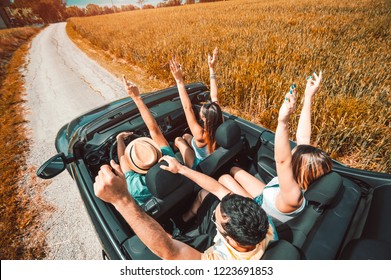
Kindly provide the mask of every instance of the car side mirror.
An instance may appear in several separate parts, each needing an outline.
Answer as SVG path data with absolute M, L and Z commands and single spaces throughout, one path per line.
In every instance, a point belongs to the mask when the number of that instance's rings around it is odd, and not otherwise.
M 48 160 L 38 169 L 36 173 L 38 177 L 39 177 L 43 179 L 49 179 L 54 177 L 61 173 L 61 172 L 65 170 L 66 166 L 66 164 L 70 162 L 69 161 L 65 155 L 63 154 L 65 153 L 59 153 Z

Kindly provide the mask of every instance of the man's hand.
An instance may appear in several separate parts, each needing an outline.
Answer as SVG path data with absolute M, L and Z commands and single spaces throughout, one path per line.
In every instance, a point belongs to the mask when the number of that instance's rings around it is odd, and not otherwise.
M 134 134 L 133 132 L 123 132 L 119 133 L 116 137 L 117 142 L 119 140 L 123 140 Z
M 125 176 L 119 164 L 117 164 L 113 159 L 112 161 L 111 159 L 110 164 L 112 168 L 112 172 L 119 177 L 125 180 Z
M 119 165 L 112 161 L 111 162 L 112 168 L 108 165 L 102 165 L 95 179 L 94 188 L 95 195 L 106 202 L 114 204 L 126 198 L 130 197 L 127 187 L 126 181 L 122 172 Z
M 129 96 L 133 99 L 140 96 L 139 90 L 137 86 L 132 82 L 127 80 L 124 74 L 122 77 L 122 78 L 125 88 Z
M 163 161 L 163 160 L 167 162 L 168 164 L 168 166 L 162 165 L 159 167 L 162 169 L 170 172 L 175 174 L 180 172 L 180 169 L 183 168 L 183 165 L 177 161 L 174 157 L 168 156 L 164 156 L 158 161 Z

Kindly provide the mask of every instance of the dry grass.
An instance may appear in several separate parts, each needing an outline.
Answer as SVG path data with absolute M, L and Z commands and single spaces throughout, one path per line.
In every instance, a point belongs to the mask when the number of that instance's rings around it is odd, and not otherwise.
M 328 152 L 335 158 L 356 167 L 391 173 L 391 107 L 390 84 L 391 78 L 390 55 L 390 32 L 391 10 L 389 0 L 365 0 L 361 1 L 339 0 L 289 0 L 285 1 L 257 0 L 239 0 L 160 9 L 135 11 L 126 13 L 87 18 L 72 18 L 68 26 L 100 50 L 143 70 L 152 79 L 174 84 L 166 61 L 175 54 L 185 67 L 187 82 L 200 81 L 208 82 L 208 70 L 206 66 L 206 55 L 217 45 L 220 50 L 218 77 L 221 99 L 225 105 L 236 110 L 241 116 L 274 130 L 276 126 L 276 117 L 284 94 L 292 83 L 296 83 L 300 94 L 305 86 L 305 78 L 314 71 L 324 70 L 324 83 L 314 105 L 314 143 Z M 297 114 L 293 123 L 292 133 L 297 125 Z
M 112 54 L 108 51 L 103 51 L 95 46 L 89 41 L 85 39 L 78 33 L 68 24 L 66 28 L 69 37 L 77 44 L 77 46 L 81 49 L 90 57 L 98 62 L 101 66 L 105 68 L 118 78 L 121 78 L 124 73 L 127 77 L 131 77 L 133 82 L 135 82 L 140 88 L 141 92 L 149 92 L 164 88 L 169 86 L 169 84 L 152 76 L 147 74 L 145 70 L 135 65 L 130 64 L 124 59 L 118 58 Z
M 23 94 L 23 79 L 18 69 L 24 64 L 24 57 L 28 48 L 27 42 L 40 30 L 35 28 L 16 28 L 18 29 L 0 30 L 0 37 L 1 44 L 0 51 L 1 62 L 0 67 L 0 78 L 1 82 L 0 93 L 0 152 L 0 213 L 1 217 L 0 226 L 0 259 L 42 259 L 45 254 L 45 245 L 44 232 L 41 227 L 41 215 L 50 208 L 42 199 L 41 194 L 46 185 L 41 183 L 37 184 L 34 168 L 27 168 L 25 157 L 29 150 L 29 142 L 26 131 L 23 105 L 24 101 Z

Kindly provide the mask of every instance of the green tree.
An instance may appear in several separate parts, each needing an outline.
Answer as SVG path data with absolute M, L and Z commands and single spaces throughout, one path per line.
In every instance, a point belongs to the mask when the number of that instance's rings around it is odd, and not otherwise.
M 41 2 L 38 6 L 37 12 L 46 23 L 56 22 L 61 21 L 65 19 L 65 7 L 62 2 L 61 0 L 42 0 L 39 2 Z
M 86 7 L 86 14 L 87 16 L 91 16 L 100 15 L 102 11 L 99 5 L 93 4 L 88 4 Z
M 121 7 L 121 11 L 125 12 L 126 11 L 131 11 L 136 10 L 136 7 L 132 5 L 122 5 Z
M 67 18 L 72 17 L 81 17 L 85 15 L 85 11 L 83 11 L 83 10 L 76 6 L 71 6 L 66 8 L 66 16 Z
M 102 14 L 110 14 L 114 13 L 114 9 L 112 7 L 104 6 L 102 10 Z
M 180 6 L 182 2 L 182 0 L 168 0 L 166 3 L 167 6 Z
M 33 1 L 23 0 L 15 0 L 11 8 L 31 8 L 34 14 L 38 15 L 45 23 L 57 22 L 65 19 L 66 15 L 65 6 L 62 0 L 37 0 Z
M 147 4 L 143 6 L 142 9 L 154 9 L 155 7 L 154 6 L 150 4 Z

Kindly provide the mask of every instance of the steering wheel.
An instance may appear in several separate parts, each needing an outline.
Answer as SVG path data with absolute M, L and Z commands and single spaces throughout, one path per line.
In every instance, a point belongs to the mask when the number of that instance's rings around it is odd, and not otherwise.
M 118 164 L 119 164 L 119 160 L 117 152 L 117 146 L 118 146 L 117 142 L 116 137 L 115 137 L 113 142 L 110 148 L 109 154 L 110 160 L 110 161 L 113 160 Z M 130 135 L 124 139 L 125 147 L 132 141 L 137 138 L 141 137 L 140 135 L 133 133 L 134 134 Z

